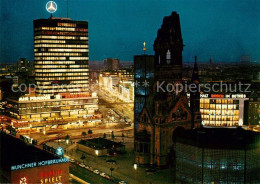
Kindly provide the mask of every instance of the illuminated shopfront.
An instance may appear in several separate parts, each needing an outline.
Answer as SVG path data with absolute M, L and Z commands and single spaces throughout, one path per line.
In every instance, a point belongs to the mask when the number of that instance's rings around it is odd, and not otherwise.
M 32 122 L 34 121 L 39 122 L 38 126 L 42 120 L 43 121 L 65 120 L 82 118 L 88 115 L 94 115 L 96 110 L 98 110 L 98 97 L 94 94 L 86 96 L 82 95 L 73 94 L 67 93 L 69 94 L 63 94 L 63 96 L 59 95 L 53 96 L 47 96 L 49 95 L 34 97 L 21 97 L 17 100 L 12 99 L 8 99 L 9 108 L 7 110 L 9 116 L 15 119 L 19 122 Z
M 248 97 L 247 99 L 245 94 L 200 94 L 200 109 L 202 121 L 203 125 L 208 126 L 240 126 L 244 125 L 245 113 L 245 101 L 248 101 Z

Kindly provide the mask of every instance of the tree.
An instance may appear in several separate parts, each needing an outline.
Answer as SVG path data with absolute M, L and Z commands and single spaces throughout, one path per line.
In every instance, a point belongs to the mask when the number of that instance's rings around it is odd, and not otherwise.
M 104 133 L 103 138 L 106 139 L 106 133 Z
M 65 137 L 65 140 L 69 140 L 70 138 L 71 137 L 67 134 Z
M 114 142 L 115 137 L 114 134 L 113 130 L 111 133 L 111 137 Z
M 80 158 L 84 164 L 84 159 L 86 159 L 85 155 L 82 154 L 81 158 Z
M 88 131 L 88 134 L 92 134 L 93 132 L 90 128 Z
M 84 138 L 87 134 L 84 130 L 81 135 L 82 135 Z

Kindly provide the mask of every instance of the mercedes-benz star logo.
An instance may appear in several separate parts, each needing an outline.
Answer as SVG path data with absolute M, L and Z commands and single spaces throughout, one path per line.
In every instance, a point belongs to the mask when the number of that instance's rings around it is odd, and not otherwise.
M 49 1 L 46 5 L 46 9 L 49 13 L 53 13 L 56 12 L 57 8 L 57 4 L 53 1 Z

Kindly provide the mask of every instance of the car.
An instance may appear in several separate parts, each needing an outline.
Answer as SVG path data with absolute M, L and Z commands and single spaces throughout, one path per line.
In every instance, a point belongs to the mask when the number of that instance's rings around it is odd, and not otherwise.
M 84 163 L 80 163 L 79 166 L 85 168 L 85 164 Z
M 145 172 L 148 174 L 152 174 L 156 172 L 156 170 L 151 168 L 150 169 L 146 169 Z
M 119 183 L 117 184 L 126 184 L 126 182 L 124 181 L 119 181 Z
M 107 175 L 104 177 L 109 180 L 111 180 L 111 177 Z
M 93 171 L 93 168 L 88 166 L 85 167 L 85 168 L 90 171 Z
M 107 175 L 104 173 L 100 173 L 100 176 L 105 177 Z
M 105 161 L 108 163 L 116 164 L 116 160 L 113 159 L 109 159 Z
M 98 170 L 94 170 L 93 173 L 98 174 L 99 174 L 99 171 Z
M 70 162 L 73 163 L 76 161 L 74 159 L 70 159 Z

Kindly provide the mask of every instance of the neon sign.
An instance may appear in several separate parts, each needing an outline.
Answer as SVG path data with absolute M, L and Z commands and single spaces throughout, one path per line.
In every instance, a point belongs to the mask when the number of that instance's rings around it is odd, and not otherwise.
M 12 171 L 17 170 L 23 169 L 36 167 L 55 164 L 61 163 L 65 163 L 70 161 L 69 160 L 68 158 L 59 158 L 61 159 L 57 159 L 42 161 L 29 163 L 23 164 L 12 166 L 11 165 L 11 169 Z
M 62 147 L 58 147 L 56 150 L 56 154 L 61 157 L 63 157 L 64 152 Z
M 27 184 L 27 179 L 28 178 L 24 177 L 20 179 L 20 184 Z
M 62 177 L 62 170 L 51 170 L 46 172 L 42 172 L 40 173 L 41 181 L 40 179 L 41 184 L 50 183 L 61 183 Z
M 49 1 L 46 5 L 46 10 L 50 13 L 55 13 L 57 9 L 57 4 L 53 1 Z

